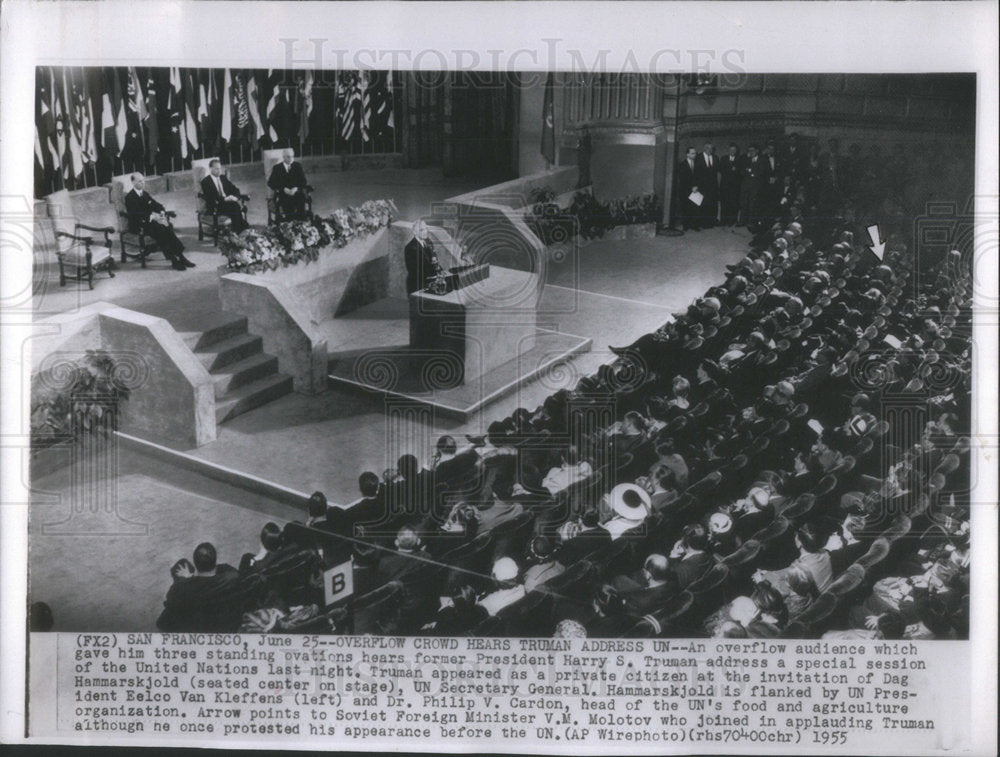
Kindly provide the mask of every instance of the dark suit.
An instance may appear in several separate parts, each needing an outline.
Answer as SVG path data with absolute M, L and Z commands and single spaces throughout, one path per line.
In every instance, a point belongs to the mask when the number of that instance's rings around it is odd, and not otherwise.
M 300 215 L 304 213 L 306 200 L 305 191 L 307 184 L 305 175 L 301 164 L 294 161 L 287 167 L 283 161 L 273 166 L 267 185 L 275 194 L 277 205 L 283 215 Z M 284 190 L 294 188 L 299 190 L 293 194 L 286 194 Z
M 612 540 L 609 532 L 603 526 L 582 532 L 563 543 L 558 552 L 558 560 L 561 565 L 568 567 L 596 552 L 611 545 Z
M 201 180 L 201 188 L 208 212 L 221 214 L 230 218 L 232 223 L 231 229 L 234 233 L 238 233 L 246 229 L 248 225 L 242 213 L 242 206 L 238 200 L 225 200 L 226 196 L 240 197 L 240 191 L 225 175 L 217 177 L 222 185 L 223 194 L 220 194 L 215 182 L 215 177 L 208 175 Z
M 758 224 L 759 200 L 764 181 L 765 169 L 762 156 L 758 155 L 752 158 L 748 157 L 743 160 L 741 171 L 740 196 L 740 208 L 741 220 L 745 225 Z
M 416 558 L 427 558 L 428 554 L 421 548 L 418 552 L 405 553 L 397 552 L 384 555 L 379 561 L 377 568 L 377 572 L 380 577 L 380 583 L 387 583 L 395 580 L 406 581 L 407 575 L 427 564 Z
M 686 557 L 672 565 L 673 570 L 680 588 L 685 589 L 692 583 L 703 576 L 715 562 L 712 556 L 707 552 L 702 552 L 697 554 Z
M 701 211 L 699 207 L 688 199 L 694 187 L 698 185 L 696 178 L 697 158 L 689 163 L 685 157 L 677 166 L 677 196 L 678 220 L 685 230 L 698 230 Z
M 232 632 L 237 630 L 241 616 L 241 609 L 238 603 L 240 582 L 239 573 L 231 565 L 219 564 L 214 576 L 195 576 L 175 580 L 165 598 L 164 609 L 156 622 L 157 628 L 166 632 Z
M 425 287 L 428 279 L 440 270 L 431 240 L 429 238 L 424 244 L 414 238 L 404 248 L 405 261 L 407 272 L 407 292 L 412 293 Z
M 143 232 L 153 238 L 159 248 L 171 262 L 177 262 L 184 250 L 184 246 L 177 237 L 172 228 L 165 224 L 150 220 L 151 213 L 165 213 L 165 208 L 148 193 L 144 191 L 141 195 L 134 188 L 125 196 L 125 203 L 128 219 L 128 232 L 137 233 Z
M 678 592 L 678 585 L 670 579 L 656 587 L 642 586 L 627 576 L 619 576 L 611 582 L 619 591 L 625 603 L 627 613 L 639 617 L 663 609 Z
M 765 154 L 761 159 L 763 163 L 763 187 L 760 198 L 760 215 L 769 218 L 777 215 L 778 204 L 781 196 L 782 188 L 782 178 L 784 170 L 777 156 L 769 156 Z
M 713 155 L 709 156 L 702 152 L 697 155 L 695 163 L 695 175 L 694 180 L 700 191 L 705 197 L 700 209 L 701 225 L 705 227 L 711 227 L 715 225 L 717 219 L 719 190 L 719 176 L 720 164 L 718 156 Z
M 720 159 L 720 187 L 721 221 L 724 225 L 731 226 L 737 222 L 739 212 L 740 190 L 744 158 L 740 156 L 731 156 L 727 155 Z

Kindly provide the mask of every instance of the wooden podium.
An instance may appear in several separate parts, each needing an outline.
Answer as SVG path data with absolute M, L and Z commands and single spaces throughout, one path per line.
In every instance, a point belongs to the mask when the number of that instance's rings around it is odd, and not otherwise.
M 439 359 L 456 366 L 461 375 L 458 383 L 467 383 L 531 350 L 535 346 L 539 278 L 537 274 L 505 268 L 475 265 L 451 273 L 454 289 L 444 294 L 433 294 L 422 290 L 409 294 L 410 347 L 416 358 Z

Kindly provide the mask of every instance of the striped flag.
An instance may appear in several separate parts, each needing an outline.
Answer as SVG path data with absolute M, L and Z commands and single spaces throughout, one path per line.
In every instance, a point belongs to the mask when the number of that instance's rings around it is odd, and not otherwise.
M 108 68 L 103 71 L 102 98 L 102 136 L 101 141 L 102 147 L 114 157 L 120 155 L 124 147 L 127 127 L 124 104 L 118 71 L 112 68 Z
M 249 118 L 252 124 L 253 134 L 248 134 L 251 144 L 255 141 L 259 142 L 263 139 L 265 131 L 260 115 L 260 95 L 257 80 L 257 76 L 255 72 L 248 72 L 245 86 L 246 92 L 246 105 Z M 238 114 L 238 118 L 242 118 L 242 114 Z
M 547 74 L 545 85 L 542 114 L 542 125 L 541 152 L 549 166 L 554 165 L 556 161 L 554 110 L 554 76 L 551 72 Z
M 137 73 L 134 67 L 129 67 L 127 75 L 127 95 L 125 99 L 126 108 L 125 109 L 127 132 L 121 153 L 136 161 L 143 159 L 145 151 L 145 139 L 143 129 L 143 123 L 147 116 L 145 101 Z
M 270 87 L 270 95 L 267 102 L 265 114 L 265 120 L 267 129 L 267 133 L 271 141 L 272 145 L 277 142 L 279 135 L 277 128 L 277 124 L 282 108 L 282 102 L 283 97 L 280 86 L 281 74 L 275 74 L 274 69 L 268 69 L 268 83 Z
M 75 179 L 83 173 L 84 167 L 82 137 L 83 125 L 79 120 L 82 115 L 78 106 L 82 99 L 78 84 L 70 71 L 63 67 L 63 90 L 65 99 L 66 135 L 68 160 L 64 165 L 64 177 Z
M 186 131 L 185 109 L 183 101 L 183 84 L 179 68 L 171 68 L 169 75 L 169 85 L 167 107 L 172 139 L 171 146 L 171 155 L 178 155 L 182 160 L 188 157 L 188 141 Z
M 36 107 L 36 155 L 39 159 L 40 165 L 45 172 L 51 171 L 56 166 L 57 147 L 55 141 L 55 134 L 56 130 L 53 109 L 53 73 L 51 68 L 39 69 L 36 74 L 37 87 Z
M 69 132 L 71 128 L 69 122 L 68 110 L 65 103 L 65 71 L 62 77 L 54 77 L 53 102 L 53 111 L 54 121 L 57 164 L 64 181 L 69 178 L 69 173 L 71 160 L 68 154 L 69 148 Z
M 86 84 L 83 69 L 78 69 L 79 76 L 74 76 L 73 87 L 73 103 L 72 122 L 74 129 L 74 140 L 78 144 L 81 162 L 80 169 L 75 175 L 82 173 L 84 165 L 95 163 L 97 155 L 94 131 L 94 118 L 92 100 Z
M 159 150 L 159 117 L 157 97 L 157 89 L 152 68 L 148 77 L 145 100 L 145 116 L 144 120 L 147 133 L 147 158 L 149 163 L 155 165 L 156 158 Z
M 312 71 L 306 71 L 304 77 L 300 80 L 297 92 L 298 98 L 299 132 L 299 138 L 301 142 L 305 141 L 309 133 L 309 119 L 313 110 L 313 87 L 314 83 Z
M 342 72 L 339 77 L 337 103 L 337 118 L 340 125 L 340 138 L 346 142 L 362 137 L 361 133 L 363 128 L 363 107 L 361 81 L 358 72 Z
M 368 132 L 372 140 L 380 142 L 382 147 L 390 146 L 394 130 L 393 107 L 392 72 L 371 72 L 365 90 L 364 99 Z
M 232 138 L 232 81 L 230 71 L 227 67 L 224 72 L 222 95 L 222 105 L 220 129 L 220 138 L 228 144 Z
M 198 123 L 197 115 L 199 95 L 196 70 L 188 69 L 183 77 L 183 99 L 186 140 L 191 150 L 197 150 L 199 146 Z

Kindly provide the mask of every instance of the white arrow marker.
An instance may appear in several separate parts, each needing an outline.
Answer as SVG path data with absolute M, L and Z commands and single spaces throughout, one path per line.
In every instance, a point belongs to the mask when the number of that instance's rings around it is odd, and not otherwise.
M 879 225 L 875 224 L 867 228 L 871 241 L 870 249 L 880 262 L 883 261 L 885 249 L 885 242 L 881 240 Z

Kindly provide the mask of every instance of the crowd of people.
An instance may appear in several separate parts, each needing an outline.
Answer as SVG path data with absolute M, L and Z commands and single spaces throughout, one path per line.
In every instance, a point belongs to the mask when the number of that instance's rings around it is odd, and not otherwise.
M 632 344 L 614 347 L 618 359 L 540 404 L 491 423 L 483 436 L 442 436 L 426 464 L 405 454 L 391 471 L 364 473 L 359 480 L 361 499 L 349 508 L 330 507 L 322 493 L 313 494 L 305 524 L 264 525 L 257 554 L 246 553 L 238 569 L 218 564 L 212 544 L 198 545 L 191 562 L 178 561 L 158 626 L 165 630 L 304 630 L 329 633 L 623 637 L 968 638 L 971 331 L 971 278 L 961 251 L 950 251 L 932 266 L 911 250 L 914 241 L 886 210 L 886 185 L 867 193 L 871 178 L 862 173 L 853 198 L 837 190 L 835 215 L 814 214 L 825 186 L 795 177 L 788 212 L 760 214 L 751 251 L 685 311 Z M 325 608 L 322 572 L 345 549 L 352 559 L 353 598 Z M 875 217 L 888 227 L 884 258 L 872 254 L 862 226 Z M 812 166 L 813 149 L 797 165 Z
M 807 140 L 792 132 L 782 141 L 772 139 L 750 143 L 743 152 L 735 142 L 718 152 L 710 140 L 700 148 L 688 145 L 676 168 L 677 222 L 684 230 L 695 231 L 719 225 L 732 229 L 739 225 L 757 232 L 779 219 L 785 225 L 806 216 L 823 226 L 823 219 L 855 221 L 860 225 L 878 220 L 895 228 L 924 211 L 927 202 L 958 199 L 950 189 L 968 181 L 973 167 L 961 144 L 895 143 L 890 151 L 876 142 L 865 147 L 854 141 L 845 152 L 839 139 Z

